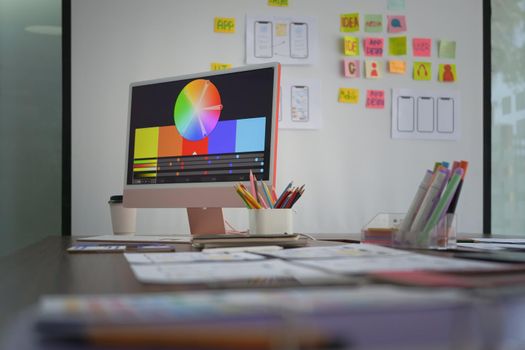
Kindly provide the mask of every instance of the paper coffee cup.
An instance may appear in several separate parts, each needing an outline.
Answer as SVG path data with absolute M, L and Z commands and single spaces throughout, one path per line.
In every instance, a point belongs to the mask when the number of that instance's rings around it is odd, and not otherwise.
M 112 196 L 109 202 L 113 234 L 134 234 L 136 229 L 136 208 L 128 208 L 123 206 L 122 200 L 122 196 Z

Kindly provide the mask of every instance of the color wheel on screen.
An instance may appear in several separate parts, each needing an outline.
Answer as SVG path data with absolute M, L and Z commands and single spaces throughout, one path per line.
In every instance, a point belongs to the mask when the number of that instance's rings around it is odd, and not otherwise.
M 180 135 L 186 139 L 193 141 L 197 141 L 209 136 L 216 126 L 218 122 L 222 108 L 221 100 L 219 92 L 215 85 L 210 80 L 198 79 L 187 84 L 179 94 L 175 103 L 174 114 L 174 119 L 175 125 Z

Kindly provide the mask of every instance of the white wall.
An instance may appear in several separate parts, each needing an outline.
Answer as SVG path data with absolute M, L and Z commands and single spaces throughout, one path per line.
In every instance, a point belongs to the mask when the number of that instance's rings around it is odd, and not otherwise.
M 342 76 L 342 34 L 339 30 L 339 14 L 355 12 L 387 14 L 386 0 L 292 0 L 289 8 L 269 8 L 266 0 L 202 0 L 184 1 L 162 0 L 72 0 L 72 231 L 74 235 L 111 233 L 111 227 L 107 200 L 110 195 L 122 192 L 124 173 L 125 143 L 129 82 L 137 81 L 209 70 L 210 61 L 224 62 L 239 66 L 244 65 L 244 15 L 256 13 L 318 17 L 320 61 L 314 66 L 284 67 L 283 73 L 286 77 L 319 79 L 321 83 L 321 99 L 324 128 L 317 131 L 281 130 L 279 134 L 278 188 L 282 188 L 289 180 L 306 184 L 306 193 L 296 207 L 296 228 L 298 232 L 317 233 L 356 232 L 379 211 L 402 212 L 406 210 L 425 169 L 431 167 L 435 161 L 465 159 L 471 161 L 458 209 L 460 232 L 482 232 L 482 2 L 478 0 L 406 0 L 407 36 L 457 40 L 456 60 L 459 81 L 451 86 L 433 82 L 414 82 L 410 71 L 403 77 L 386 75 L 383 79 L 350 81 Z M 456 89 L 461 92 L 462 138 L 458 141 L 440 141 L 392 140 L 390 136 L 390 88 Z M 139 209 L 138 233 L 187 233 L 188 229 L 184 209 Z M 363 96 L 359 105 L 338 104 L 338 87 L 358 87 L 363 95 L 367 88 L 385 89 L 387 97 L 385 110 L 364 109 Z M 232 35 L 212 33 L 214 16 L 237 18 L 237 32 Z M 232 223 L 242 228 L 247 224 L 245 208 L 226 211 Z M 431 59 L 434 76 L 437 72 L 436 44 Z M 405 59 L 410 63 L 413 59 L 410 50 Z M 365 36 L 362 29 L 358 36 Z

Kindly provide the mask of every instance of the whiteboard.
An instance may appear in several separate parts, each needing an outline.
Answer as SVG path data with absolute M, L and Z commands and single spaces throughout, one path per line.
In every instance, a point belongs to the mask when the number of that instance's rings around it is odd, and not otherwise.
M 337 233 L 358 232 L 377 212 L 405 212 L 424 173 L 435 161 L 465 159 L 471 163 L 458 207 L 458 231 L 463 232 L 482 232 L 482 188 L 483 183 L 482 126 L 482 2 L 477 0 L 406 0 L 405 14 L 408 28 L 407 37 L 428 37 L 433 39 L 432 56 L 433 72 L 437 72 L 437 64 L 445 60 L 436 57 L 437 39 L 456 40 L 457 48 L 456 59 L 458 81 L 449 86 L 439 83 L 435 77 L 429 82 L 413 81 L 410 70 L 413 60 L 409 44 L 409 54 L 405 57 L 409 71 L 403 76 L 383 72 L 381 80 L 344 78 L 342 42 L 344 35 L 339 29 L 340 14 L 350 13 L 390 15 L 386 0 L 292 0 L 288 8 L 271 8 L 266 0 L 205 0 L 183 1 L 159 0 L 72 0 L 72 235 L 105 234 L 112 232 L 107 200 L 110 195 L 122 193 L 124 173 L 128 88 L 130 82 L 173 76 L 210 70 L 210 62 L 223 62 L 238 66 L 245 65 L 245 19 L 247 15 L 307 16 L 316 17 L 319 57 L 314 65 L 283 67 L 283 74 L 293 80 L 310 79 L 320 82 L 319 101 L 323 124 L 319 130 L 280 130 L 279 135 L 277 188 L 283 188 L 292 178 L 296 184 L 306 184 L 306 191 L 295 209 L 295 231 L 309 233 Z M 414 140 L 395 140 L 391 138 L 391 91 L 395 89 L 455 89 L 461 93 L 461 138 L 456 141 Z M 136 231 L 143 234 L 188 233 L 185 209 L 139 209 Z M 366 89 L 385 89 L 385 109 L 366 109 L 364 103 Z M 216 16 L 236 18 L 236 32 L 232 34 L 213 33 L 213 21 Z M 338 89 L 342 87 L 359 88 L 361 96 L 358 105 L 338 103 Z M 247 227 L 246 209 L 225 210 L 228 221 L 239 230 Z M 384 31 L 380 35 L 386 38 L 390 35 Z M 362 29 L 356 36 L 365 36 Z

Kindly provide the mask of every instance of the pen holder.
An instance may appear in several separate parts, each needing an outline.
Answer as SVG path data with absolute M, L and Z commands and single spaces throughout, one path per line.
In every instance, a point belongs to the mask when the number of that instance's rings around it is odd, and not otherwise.
M 397 213 L 379 213 L 361 230 L 361 242 L 409 249 L 451 249 L 456 248 L 457 244 L 456 237 L 456 214 L 447 214 L 442 217 L 435 226 L 426 233 L 420 232 L 404 232 L 399 229 L 404 218 L 405 214 Z
M 285 209 L 252 209 L 248 210 L 249 214 L 249 229 L 250 235 L 275 235 L 288 234 L 292 235 L 294 233 L 293 228 L 293 224 L 292 209 L 287 208 Z
M 404 232 L 397 230 L 393 237 L 393 246 L 403 248 L 426 249 L 438 249 L 442 250 L 449 249 L 453 249 L 457 247 L 456 232 L 456 215 L 452 213 L 448 213 L 443 216 L 433 228 L 426 232 L 413 232 L 415 231 Z

